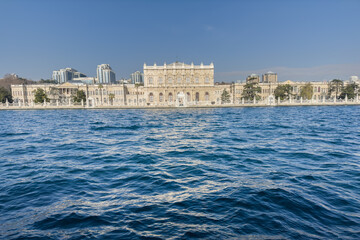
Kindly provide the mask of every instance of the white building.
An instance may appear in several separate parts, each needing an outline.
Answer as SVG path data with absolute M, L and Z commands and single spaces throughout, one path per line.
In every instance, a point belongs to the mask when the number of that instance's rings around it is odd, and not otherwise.
M 143 74 L 139 71 L 137 71 L 131 74 L 131 83 L 136 84 L 144 83 L 143 82 Z
M 58 83 L 64 83 L 70 81 L 71 81 L 75 78 L 82 78 L 86 77 L 86 75 L 82 73 L 77 71 L 76 69 L 70 68 L 65 68 L 57 71 L 53 71 L 52 78 L 52 80 L 54 80 Z
M 112 69 L 109 64 L 102 64 L 97 66 L 97 83 L 105 84 L 109 84 L 117 82 L 116 81 L 115 77 L 115 73 Z

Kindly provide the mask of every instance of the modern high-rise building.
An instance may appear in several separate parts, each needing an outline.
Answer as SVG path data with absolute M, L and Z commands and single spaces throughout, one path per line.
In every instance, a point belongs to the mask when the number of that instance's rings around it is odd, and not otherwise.
M 116 81 L 115 77 L 115 73 L 112 69 L 109 64 L 102 64 L 97 66 L 97 83 L 105 84 L 109 84 L 117 82 Z
M 135 84 L 139 84 L 143 83 L 143 74 L 139 71 L 137 71 L 131 74 L 131 83 Z
M 86 75 L 72 68 L 64 68 L 66 69 L 61 69 L 57 71 L 53 71 L 52 78 L 52 80 L 54 80 L 58 83 L 64 83 L 72 80 L 75 78 L 79 78 L 86 77 Z
M 274 73 L 269 71 L 269 72 L 266 73 L 262 75 L 262 82 L 265 83 L 276 83 L 278 79 L 277 78 L 277 73 Z

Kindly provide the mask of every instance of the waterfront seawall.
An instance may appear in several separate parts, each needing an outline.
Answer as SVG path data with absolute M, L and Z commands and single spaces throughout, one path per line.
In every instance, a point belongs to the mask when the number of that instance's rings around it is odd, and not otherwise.
M 360 101 L 341 101 L 333 102 L 335 101 L 317 102 L 311 102 L 283 101 L 285 102 L 275 103 L 269 104 L 265 102 L 251 103 L 239 103 L 217 104 L 193 104 L 185 106 L 167 105 L 99 105 L 95 106 L 79 105 L 68 105 L 45 104 L 21 105 L 15 103 L 11 103 L 5 104 L 0 105 L 0 110 L 43 110 L 66 109 L 163 109 L 186 108 L 215 108 L 248 107 L 280 107 L 303 106 L 337 106 L 356 105 L 360 105 Z

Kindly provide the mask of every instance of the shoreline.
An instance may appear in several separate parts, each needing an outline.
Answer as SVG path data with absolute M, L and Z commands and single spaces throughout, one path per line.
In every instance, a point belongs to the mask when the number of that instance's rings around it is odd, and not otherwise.
M 202 108 L 242 108 L 247 107 L 245 108 L 254 107 L 295 107 L 318 106 L 353 106 L 360 105 L 360 102 L 328 102 L 326 103 L 289 103 L 271 104 L 273 105 L 265 104 L 235 104 L 213 105 L 198 105 L 178 107 L 174 106 L 102 106 L 88 107 L 79 105 L 77 106 L 25 106 L 0 106 L 0 111 L 3 110 L 95 110 L 100 109 L 98 110 L 105 109 L 179 109 Z

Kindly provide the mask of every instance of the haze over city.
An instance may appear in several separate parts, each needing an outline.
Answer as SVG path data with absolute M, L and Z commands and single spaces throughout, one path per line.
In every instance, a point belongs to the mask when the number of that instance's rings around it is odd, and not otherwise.
M 72 67 L 90 76 L 96 76 L 96 66 L 103 63 L 110 64 L 116 73 L 117 78 L 128 78 L 131 73 L 142 69 L 144 63 L 153 64 L 171 63 L 177 61 L 209 64 L 213 62 L 216 66 L 215 81 L 223 81 L 227 82 L 243 80 L 251 73 L 278 72 L 279 81 L 291 80 L 296 81 L 321 81 L 335 78 L 346 79 L 353 75 L 360 76 L 360 33 L 358 29 L 360 21 L 360 1 L 287 1 L 283 0 L 273 1 L 134 1 L 33 1 L 15 0 L 0 2 L 0 29 L 2 33 L 0 40 L 0 77 L 10 72 L 34 80 L 51 78 L 52 70 L 68 67 Z

